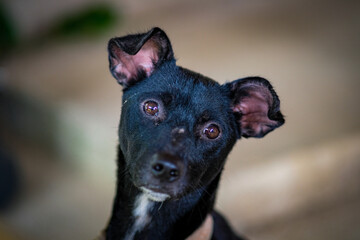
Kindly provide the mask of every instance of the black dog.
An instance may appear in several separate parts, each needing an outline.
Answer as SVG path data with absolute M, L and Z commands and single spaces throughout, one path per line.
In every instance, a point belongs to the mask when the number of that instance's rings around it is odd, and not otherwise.
M 146 33 L 110 39 L 108 47 L 111 73 L 124 88 L 121 118 L 119 128 L 117 187 L 111 219 L 101 239 L 146 239 L 151 240 L 174 239 L 241 239 L 235 235 L 223 217 L 213 210 L 218 184 L 226 158 L 237 140 L 242 137 L 262 137 L 285 122 L 279 108 L 280 103 L 277 95 L 268 81 L 259 77 L 250 77 L 238 80 L 222 85 L 206 77 L 176 65 L 170 41 L 164 32 L 157 27 Z

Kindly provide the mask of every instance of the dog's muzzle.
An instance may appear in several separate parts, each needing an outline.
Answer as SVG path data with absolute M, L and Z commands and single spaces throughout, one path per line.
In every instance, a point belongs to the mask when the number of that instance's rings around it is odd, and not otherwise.
M 155 192 L 151 190 L 144 187 L 140 187 L 140 188 L 146 195 L 150 200 L 158 202 L 162 202 L 171 197 L 170 196 L 170 195 L 163 193 Z

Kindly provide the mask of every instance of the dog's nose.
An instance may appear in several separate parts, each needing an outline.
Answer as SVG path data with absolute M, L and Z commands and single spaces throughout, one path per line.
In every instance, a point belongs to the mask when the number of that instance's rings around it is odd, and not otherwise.
M 183 170 L 183 165 L 179 158 L 176 157 L 168 154 L 158 154 L 156 155 L 155 155 L 151 163 L 151 169 L 152 175 L 162 181 L 171 182 L 173 182 L 180 178 L 182 174 Z

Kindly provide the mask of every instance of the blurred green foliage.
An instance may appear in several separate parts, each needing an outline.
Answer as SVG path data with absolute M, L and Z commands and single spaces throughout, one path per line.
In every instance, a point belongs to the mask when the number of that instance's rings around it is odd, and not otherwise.
M 100 35 L 112 27 L 119 19 L 119 14 L 114 12 L 113 8 L 107 5 L 93 5 L 95 6 L 90 6 L 75 13 L 65 16 L 56 23 L 54 27 L 50 29 L 50 37 L 68 37 L 93 36 Z
M 12 22 L 3 5 L 0 2 L 0 55 L 1 55 L 9 50 L 16 45 L 18 39 L 17 38 L 15 27 Z
M 65 14 L 60 17 L 44 32 L 31 39 L 20 39 L 17 34 L 18 32 L 14 23 L 4 5 L 0 3 L 0 59 L 16 47 L 25 49 L 29 49 L 29 47 L 40 46 L 49 41 L 57 39 L 63 40 L 67 38 L 72 39 L 85 37 L 87 38 L 91 38 L 99 36 L 103 34 L 114 26 L 117 26 L 121 24 L 122 14 L 111 6 L 105 3 L 98 3 L 83 7 L 71 13 Z

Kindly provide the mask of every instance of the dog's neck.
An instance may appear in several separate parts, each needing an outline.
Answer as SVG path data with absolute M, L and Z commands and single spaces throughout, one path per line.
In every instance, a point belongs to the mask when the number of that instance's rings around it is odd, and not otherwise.
M 149 199 L 146 195 L 133 185 L 127 172 L 125 170 L 125 164 L 123 155 L 119 148 L 118 159 L 118 172 L 117 191 L 113 206 L 113 210 L 108 227 L 106 229 L 106 239 L 120 239 L 124 240 L 139 239 L 185 239 L 195 232 L 204 221 L 213 208 L 215 199 L 216 191 L 220 175 L 205 189 L 196 191 L 187 195 L 180 199 L 176 200 L 167 200 L 163 202 L 155 202 Z

